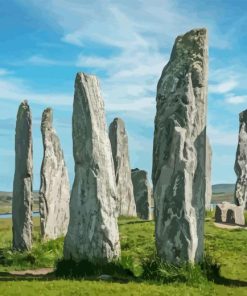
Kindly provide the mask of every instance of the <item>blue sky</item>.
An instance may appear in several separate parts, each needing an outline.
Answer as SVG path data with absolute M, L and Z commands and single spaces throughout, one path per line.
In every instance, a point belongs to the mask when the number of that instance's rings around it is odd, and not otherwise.
M 40 120 L 43 109 L 50 105 L 54 110 L 54 124 L 61 141 L 69 171 L 71 184 L 73 180 L 74 166 L 72 151 L 71 126 L 74 80 L 76 72 L 81 71 L 97 75 L 100 79 L 105 105 L 108 125 L 117 115 L 125 121 L 129 137 L 131 165 L 148 170 L 150 176 L 152 163 L 152 143 L 156 86 L 162 70 L 168 60 L 175 37 L 195 27 L 207 27 L 209 32 L 209 56 L 208 132 L 213 149 L 213 160 L 212 183 L 235 182 L 234 164 L 238 133 L 238 113 L 247 108 L 247 56 L 246 51 L 247 45 L 246 14 L 247 4 L 245 0 L 212 0 L 207 1 L 153 0 L 96 0 L 92 1 L 80 0 L 11 0 L 0 2 L 0 38 L 1 42 L 0 61 L 0 190 L 12 190 L 14 170 L 14 149 L 15 119 L 19 103 L 25 99 L 29 100 L 33 115 L 34 164 L 34 188 L 39 189 L 39 174 L 43 151 L 40 130 Z

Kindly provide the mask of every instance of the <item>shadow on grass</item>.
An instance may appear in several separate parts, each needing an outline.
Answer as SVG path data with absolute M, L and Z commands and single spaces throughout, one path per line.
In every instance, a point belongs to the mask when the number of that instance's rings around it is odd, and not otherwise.
M 119 261 L 106 263 L 107 262 L 91 262 L 87 260 L 82 260 L 79 262 L 75 262 L 72 260 L 62 260 L 64 259 L 58 261 L 56 265 L 55 274 L 57 277 L 68 278 L 81 278 L 90 277 L 97 278 L 103 275 L 107 275 L 107 280 L 113 280 L 111 279 L 120 280 L 125 280 L 127 281 L 132 280 L 132 281 L 136 279 L 132 271 L 128 269 L 123 267 Z
M 6 272 L 0 272 L 0 282 L 8 282 L 29 281 L 55 281 L 63 279 L 64 280 L 71 280 L 75 281 L 76 280 L 80 281 L 82 279 L 89 281 L 102 281 L 102 279 L 97 276 L 93 276 L 75 277 L 62 277 L 56 276 L 55 272 L 52 272 L 48 274 L 44 275 L 38 275 L 26 274 L 22 275 L 20 274 L 16 275 Z M 140 280 L 136 279 L 120 278 L 116 277 L 112 277 L 108 279 L 103 280 L 111 283 L 120 283 L 125 284 L 131 281 L 140 282 Z
M 143 220 L 139 221 L 141 220 L 135 221 L 130 221 L 132 220 L 128 221 L 124 221 L 123 223 L 121 220 L 119 224 L 122 225 L 137 224 L 150 223 L 154 221 L 152 220 Z
M 214 279 L 214 283 L 220 285 L 235 287 L 247 287 L 247 282 L 245 281 L 230 279 L 228 279 L 224 277 L 219 276 L 219 277 Z
M 7 272 L 0 272 L 0 282 L 4 282 L 25 281 L 55 281 L 60 279 L 69 280 L 76 280 L 80 281 L 83 277 L 70 278 L 66 277 L 62 277 L 56 276 L 55 272 L 50 273 L 45 275 L 27 275 L 29 274 L 21 275 L 14 275 Z M 215 279 L 214 278 L 213 282 L 218 285 L 222 285 L 232 287 L 247 287 L 247 282 L 245 281 L 229 279 L 223 277 L 219 277 Z M 113 277 L 109 280 L 106 281 L 109 282 L 120 283 L 124 284 L 130 282 L 139 282 L 137 283 L 145 282 L 149 282 L 149 280 L 147 280 L 139 278 L 134 278 L 130 279 L 124 278 Z M 84 276 L 83 278 L 84 280 L 93 281 L 100 281 L 99 277 L 93 276 Z M 152 284 L 155 284 L 155 281 L 152 281 Z M 160 281 L 156 283 L 160 284 Z
M 121 283 L 124 284 L 130 282 L 143 282 L 155 284 L 185 283 L 192 286 L 208 282 L 214 282 L 215 284 L 233 287 L 247 287 L 247 282 L 245 281 L 229 279 L 221 276 L 220 273 L 220 265 L 214 262 L 210 258 L 206 258 L 202 264 L 193 265 L 187 264 L 176 266 L 163 262 L 155 256 L 142 262 L 143 274 L 139 277 L 135 276 L 132 271 L 123 267 L 120 262 L 102 263 L 93 263 L 86 260 L 83 260 L 77 263 L 71 260 L 61 260 L 57 262 L 55 271 L 44 274 L 30 274 L 34 271 L 31 270 L 30 273 L 20 274 L 14 274 L 11 272 L 0 272 L 0 282 L 25 281 L 53 281 L 61 279 L 68 280 L 78 280 L 101 281 Z

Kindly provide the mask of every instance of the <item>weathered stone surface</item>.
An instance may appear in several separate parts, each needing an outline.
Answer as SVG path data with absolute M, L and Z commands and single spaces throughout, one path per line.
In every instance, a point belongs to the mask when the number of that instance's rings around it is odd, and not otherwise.
M 23 101 L 20 105 L 18 111 L 16 123 L 15 140 L 15 171 L 13 187 L 12 213 L 13 227 L 13 249 L 21 251 L 30 250 L 32 246 L 32 190 L 33 168 L 32 127 L 32 120 L 31 111 L 27 101 Z
M 238 144 L 236 154 L 235 166 L 234 167 L 237 178 L 235 189 L 235 201 L 236 205 L 241 206 L 247 209 L 247 108 L 246 110 L 240 113 L 239 116 L 239 120 L 240 124 L 239 131 Z
M 169 61 L 163 71 L 157 87 L 156 110 L 153 155 L 153 168 L 152 175 L 155 201 L 156 241 L 157 252 L 160 257 L 174 264 L 184 261 L 196 262 L 202 260 L 203 256 L 204 217 L 205 209 L 205 167 L 206 127 L 207 95 L 207 76 L 208 60 L 207 33 L 206 29 L 195 29 L 177 38 Z
M 211 171 L 212 153 L 212 149 L 208 137 L 206 137 L 206 182 L 205 199 L 205 207 L 208 211 L 209 210 L 211 209 L 210 205 L 211 205 L 212 192 L 211 175 Z
M 152 197 L 151 187 L 150 186 L 147 173 L 145 170 L 140 170 L 137 168 L 131 170 L 131 176 L 134 190 L 134 194 L 136 205 L 137 214 L 141 219 L 148 220 L 152 219 L 153 217 L 151 209 Z
M 55 239 L 66 234 L 69 221 L 69 210 L 70 190 L 68 174 L 64 158 L 59 139 L 53 126 L 53 114 L 51 109 L 47 107 L 42 114 L 41 129 L 44 152 L 41 170 L 41 183 L 39 195 L 40 218 L 41 234 L 44 239 Z
M 117 192 L 117 210 L 119 216 L 136 216 L 136 207 L 131 178 L 131 171 L 129 158 L 128 145 L 128 138 L 127 134 L 123 120 L 119 118 L 115 118 L 112 122 L 109 127 L 109 135 L 112 151 L 115 172 Z
M 215 222 L 222 223 L 228 223 L 241 225 L 245 225 L 244 211 L 242 206 L 237 206 L 228 202 L 223 202 L 222 204 L 218 204 L 216 205 L 215 218 Z
M 82 73 L 78 73 L 76 77 L 73 111 L 73 150 L 75 162 L 75 177 L 71 196 L 70 207 L 70 220 L 67 234 L 65 239 L 64 250 L 65 259 L 72 259 L 77 262 L 83 259 L 93 261 L 110 261 L 120 256 L 120 247 L 116 207 L 116 187 L 114 175 L 114 168 L 110 143 L 105 120 L 104 103 L 100 91 L 99 83 L 96 77 Z

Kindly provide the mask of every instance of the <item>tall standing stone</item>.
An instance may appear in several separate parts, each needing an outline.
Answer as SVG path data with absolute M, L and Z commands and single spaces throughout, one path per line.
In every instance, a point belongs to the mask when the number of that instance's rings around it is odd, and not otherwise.
M 154 191 L 156 224 L 155 228 L 157 253 L 163 259 L 174 264 L 182 262 L 197 262 L 203 259 L 204 216 L 205 210 L 205 166 L 207 91 L 208 51 L 206 29 L 195 29 L 183 35 L 177 37 L 168 63 L 163 71 L 157 87 L 155 127 L 153 153 L 153 168 L 152 175 Z
M 103 261 L 108 262 L 120 256 L 120 245 L 117 221 L 116 204 L 116 187 L 114 175 L 114 168 L 110 143 L 105 118 L 104 103 L 100 91 L 99 83 L 96 77 L 82 73 L 78 73 L 76 77 L 73 110 L 73 151 L 75 162 L 75 177 L 71 195 L 70 208 L 70 220 L 67 234 L 65 239 L 64 250 L 65 259 L 71 259 L 75 261 L 79 261 L 83 259 L 91 261 Z
M 61 148 L 60 142 L 55 130 L 52 125 L 53 119 L 52 109 L 48 108 L 44 110 L 42 115 L 41 130 L 42 135 L 44 152 L 41 170 L 41 183 L 39 195 L 40 216 L 41 236 L 45 239 L 55 239 L 66 234 L 69 221 L 69 208 L 70 190 L 68 174 L 64 158 L 63 152 Z
M 128 147 L 128 138 L 127 134 L 123 120 L 119 118 L 115 118 L 110 125 L 109 130 L 109 135 L 112 151 L 115 172 L 117 191 L 117 208 L 119 216 L 136 216 L 136 207 L 133 190 L 133 187 L 131 179 L 131 171 L 129 158 Z
M 238 144 L 236 153 L 236 157 L 234 169 L 237 176 L 237 179 L 235 189 L 235 201 L 236 205 L 241 206 L 246 209 L 247 209 L 247 108 L 246 110 L 240 113 L 239 116 L 239 121 L 240 125 L 239 130 Z
M 151 186 L 150 186 L 147 174 L 148 173 L 144 170 L 140 170 L 137 168 L 131 170 L 131 174 L 134 191 L 134 195 L 136 204 L 136 208 L 138 217 L 145 220 L 149 220 L 153 218 L 151 209 L 152 205 L 151 206 L 152 200 L 152 193 Z
M 212 195 L 212 191 L 211 176 L 211 172 L 212 154 L 212 149 L 208 137 L 206 137 L 206 182 L 205 199 L 205 208 L 210 211 L 210 207 Z
M 20 251 L 30 250 L 32 246 L 32 190 L 33 168 L 33 159 L 32 136 L 32 120 L 31 111 L 27 101 L 23 101 L 19 107 L 17 115 L 15 135 L 15 171 L 13 187 L 12 214 L 13 230 L 13 249 Z

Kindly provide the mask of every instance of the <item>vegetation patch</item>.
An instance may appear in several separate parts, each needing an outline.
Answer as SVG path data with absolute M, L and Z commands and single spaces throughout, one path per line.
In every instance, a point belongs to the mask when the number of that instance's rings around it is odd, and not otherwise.
M 55 272 L 56 276 L 61 277 L 77 278 L 94 276 L 97 277 L 101 275 L 108 275 L 113 278 L 126 277 L 133 277 L 134 279 L 134 274 L 130 270 L 123 267 L 120 262 L 113 262 L 107 263 L 101 262 L 93 263 L 87 260 L 82 260 L 78 263 L 71 260 L 61 260 L 57 262 Z
M 185 263 L 178 266 L 173 265 L 163 261 L 157 256 L 154 256 L 151 258 L 143 261 L 143 270 L 142 278 L 146 280 L 151 280 L 156 281 L 162 283 L 171 283 L 176 282 L 187 283 L 187 285 L 196 286 L 202 284 L 206 284 L 208 280 L 212 280 L 220 276 L 220 265 L 212 260 L 212 259 L 207 256 L 201 264 L 194 264 Z

